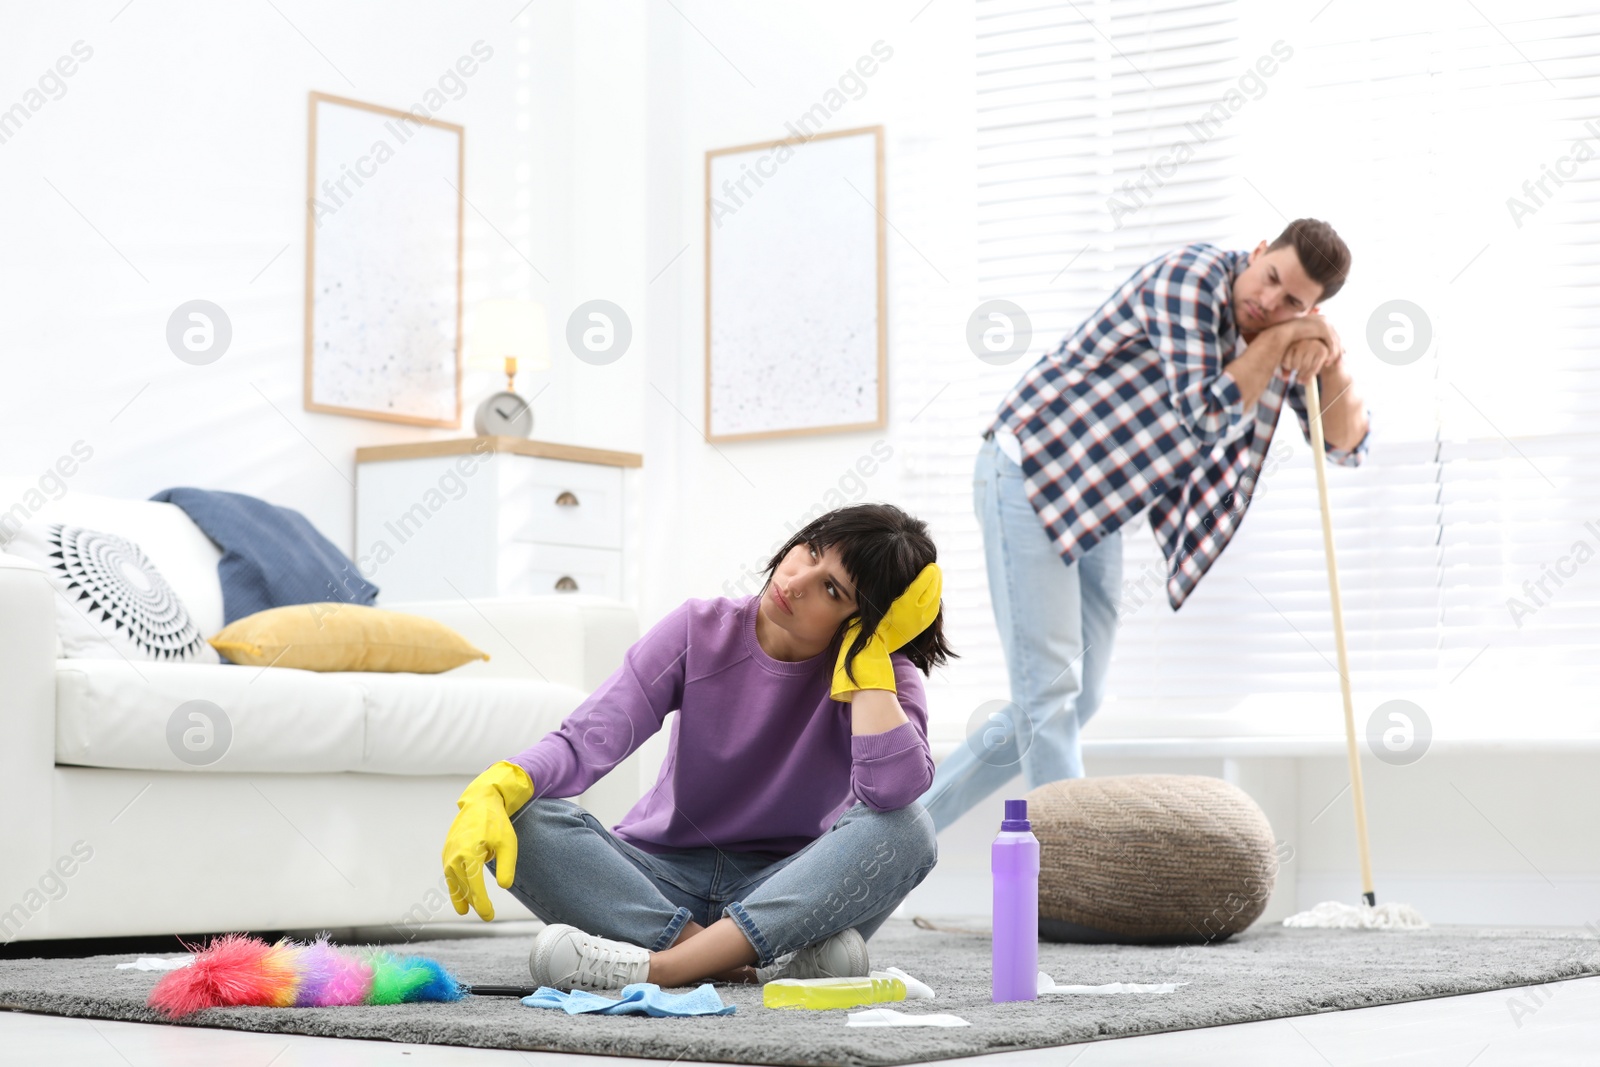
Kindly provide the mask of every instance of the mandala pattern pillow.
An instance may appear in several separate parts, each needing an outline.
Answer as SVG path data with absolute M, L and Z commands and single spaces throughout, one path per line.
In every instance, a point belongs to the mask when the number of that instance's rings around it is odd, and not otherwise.
M 64 658 L 125 658 L 131 660 L 192 663 L 220 663 L 220 658 L 202 636 L 177 594 L 135 543 L 114 534 L 59 523 L 23 525 L 5 547 L 5 552 L 43 565 L 56 592 L 58 630 Z

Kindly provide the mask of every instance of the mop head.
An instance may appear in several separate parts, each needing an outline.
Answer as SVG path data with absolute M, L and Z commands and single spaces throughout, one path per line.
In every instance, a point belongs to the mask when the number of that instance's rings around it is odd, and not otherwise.
M 457 1001 L 467 994 L 461 983 L 435 960 L 417 956 L 400 956 L 383 950 L 338 948 L 324 937 L 311 944 L 283 940 L 273 944 L 246 935 L 232 934 L 218 938 L 197 953 L 192 963 L 167 973 L 151 991 L 147 1004 L 173 1019 L 209 1007 L 323 1007 L 357 1005 L 382 1005 L 424 1001 Z
M 1365 904 L 1354 906 L 1335 901 L 1325 901 L 1308 910 L 1288 917 L 1282 922 L 1285 927 L 1312 928 L 1395 930 L 1415 930 L 1429 928 L 1428 922 L 1410 905 L 1399 903 L 1387 903 L 1371 906 Z

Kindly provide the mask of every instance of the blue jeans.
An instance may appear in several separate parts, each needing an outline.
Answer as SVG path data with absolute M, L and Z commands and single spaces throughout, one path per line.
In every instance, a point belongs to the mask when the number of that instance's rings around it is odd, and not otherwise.
M 585 932 L 659 951 L 669 948 L 690 919 L 706 927 L 725 915 L 734 919 L 758 954 L 758 967 L 852 926 L 868 939 L 937 862 L 937 846 L 931 822 L 919 804 L 881 813 L 859 802 L 842 813 L 830 830 L 792 855 L 727 851 L 712 847 L 652 854 L 623 841 L 580 806 L 564 799 L 533 799 L 512 818 L 520 849 L 511 893 L 544 922 L 570 924 Z
M 991 600 L 1009 673 L 1011 704 L 990 714 L 961 746 L 939 764 L 933 784 L 921 799 L 939 832 L 1022 772 L 1027 791 L 1045 783 L 1084 776 L 1079 733 L 1100 706 L 1116 630 L 1122 568 L 1121 532 L 1112 532 L 1071 563 L 1064 563 L 1025 493 L 1022 469 L 1001 451 L 993 439 L 983 441 L 974 469 L 974 507 L 982 530 Z

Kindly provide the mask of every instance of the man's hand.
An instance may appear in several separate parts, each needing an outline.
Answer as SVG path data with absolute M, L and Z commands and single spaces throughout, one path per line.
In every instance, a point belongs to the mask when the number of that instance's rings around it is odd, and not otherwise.
M 1280 366 L 1283 372 L 1296 371 L 1297 381 L 1306 382 L 1312 373 L 1317 376 L 1321 401 L 1325 441 L 1334 448 L 1354 449 L 1366 434 L 1368 426 L 1364 402 L 1354 389 L 1354 383 L 1343 357 L 1344 351 L 1337 333 L 1329 322 L 1318 313 L 1294 321 L 1306 324 L 1304 333 L 1286 346 Z
M 1321 375 L 1325 370 L 1338 362 L 1328 344 L 1314 337 L 1289 342 L 1280 361 L 1280 370 L 1286 373 L 1295 372 L 1298 380 L 1303 382 L 1313 375 Z
M 1273 325 L 1255 335 L 1242 355 L 1223 367 L 1239 387 L 1247 410 L 1253 408 L 1274 374 L 1294 371 L 1299 381 L 1305 381 L 1309 375 L 1316 374 L 1327 398 L 1345 393 L 1350 384 L 1342 340 L 1330 321 L 1317 311 Z M 1353 425 L 1342 429 L 1355 430 Z M 1329 440 L 1335 440 L 1330 431 Z
M 1340 336 L 1330 321 L 1318 311 L 1314 310 L 1299 321 L 1305 324 L 1299 336 L 1303 338 L 1314 338 L 1326 344 L 1333 358 L 1337 359 L 1342 356 L 1344 349 Z
M 1223 367 L 1238 386 L 1247 412 L 1254 407 L 1274 375 L 1295 372 L 1297 380 L 1303 383 L 1316 374 L 1322 401 L 1325 441 L 1339 449 L 1355 449 L 1368 430 L 1364 403 L 1355 390 L 1348 368 L 1343 359 L 1344 349 L 1336 329 L 1319 312 L 1315 312 L 1268 327 L 1253 337 L 1243 354 Z

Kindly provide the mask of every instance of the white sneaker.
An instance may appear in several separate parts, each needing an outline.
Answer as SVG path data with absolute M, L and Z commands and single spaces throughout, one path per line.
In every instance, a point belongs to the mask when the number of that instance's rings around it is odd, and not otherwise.
M 865 941 L 855 928 L 848 928 L 814 944 L 805 947 L 786 957 L 781 957 L 768 967 L 758 969 L 757 976 L 762 983 L 779 979 L 806 979 L 836 977 L 863 977 L 869 975 L 869 961 Z
M 564 990 L 579 989 L 596 992 L 620 990 L 630 984 L 648 982 L 650 951 L 632 944 L 591 935 L 569 924 L 548 924 L 536 937 L 529 958 L 530 973 L 537 984 Z

